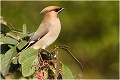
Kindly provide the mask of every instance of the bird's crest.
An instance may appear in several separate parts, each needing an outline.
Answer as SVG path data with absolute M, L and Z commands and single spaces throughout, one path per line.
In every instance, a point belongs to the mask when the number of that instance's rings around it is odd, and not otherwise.
M 40 12 L 41 13 L 39 14 L 44 13 L 56 10 L 62 8 L 58 6 L 49 6 L 45 8 Z

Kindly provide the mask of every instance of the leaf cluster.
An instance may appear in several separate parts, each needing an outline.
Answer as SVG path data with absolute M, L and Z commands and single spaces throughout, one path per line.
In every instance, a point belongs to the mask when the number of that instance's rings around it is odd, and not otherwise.
M 56 46 L 51 50 L 44 49 L 36 50 L 35 50 L 32 48 L 23 49 L 21 52 L 21 50 L 27 43 L 27 42 L 32 34 L 33 36 L 33 33 L 31 33 L 27 32 L 27 29 L 25 23 L 23 26 L 23 31 L 19 30 L 17 30 L 11 25 L 5 21 L 1 17 L 1 23 L 0 21 L 1 27 L 1 32 L 0 36 L 1 42 L 0 41 L 1 49 L 1 67 L 0 72 L 4 79 L 6 76 L 20 72 L 22 77 L 26 78 L 30 78 L 47 79 L 72 79 L 74 78 L 72 73 L 69 68 L 62 63 L 59 59 L 59 55 L 57 49 L 62 49 L 68 52 L 68 47 L 63 45 L 64 46 Z

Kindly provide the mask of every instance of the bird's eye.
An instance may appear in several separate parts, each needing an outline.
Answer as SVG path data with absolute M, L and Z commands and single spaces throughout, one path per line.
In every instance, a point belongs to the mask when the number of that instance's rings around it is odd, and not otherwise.
M 60 10 L 58 9 L 53 10 L 56 12 L 57 12 Z

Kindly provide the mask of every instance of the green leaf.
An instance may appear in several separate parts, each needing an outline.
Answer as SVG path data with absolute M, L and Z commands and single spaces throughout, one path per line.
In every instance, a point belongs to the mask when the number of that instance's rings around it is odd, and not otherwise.
M 14 64 L 18 64 L 18 57 L 13 57 L 12 60 L 13 65 Z
M 9 72 L 10 65 L 11 61 L 12 58 L 17 54 L 16 47 L 14 47 L 12 48 L 6 52 L 2 59 L 1 63 L 1 67 L 2 75 L 4 76 L 8 74 Z
M 26 24 L 23 24 L 23 34 L 27 34 L 27 29 Z
M 24 50 L 20 53 L 19 60 L 19 62 L 22 66 L 22 75 L 25 77 L 31 76 L 35 71 L 35 68 L 32 66 L 36 64 L 35 63 L 37 56 L 37 50 L 32 49 L 34 48 L 29 48 L 25 50 Z
M 35 71 L 35 69 L 33 65 L 34 63 L 34 61 L 37 57 L 37 55 L 33 55 L 31 56 L 24 60 L 25 61 L 21 64 L 22 66 L 22 74 L 24 77 L 28 77 L 32 75 Z
M 17 31 L 13 30 L 15 31 L 11 30 L 10 32 L 6 33 L 6 35 L 12 37 L 13 39 L 20 40 L 20 39 L 23 34 L 20 34 L 22 33 Z
M 22 31 L 14 29 L 10 29 L 12 30 L 8 33 L 11 33 L 15 35 L 19 36 L 23 35 Z
M 14 47 L 12 45 L 8 45 L 9 49 L 10 48 Z
M 1 57 L 0 61 L 1 61 L 4 55 L 5 54 L 0 54 L 0 59 Z
M 14 45 L 18 43 L 17 41 L 9 37 L 5 37 L 1 38 L 1 40 L 3 43 L 4 44 L 13 44 Z
M 19 39 L 23 38 L 27 36 L 27 34 L 22 34 L 24 33 L 19 30 L 13 29 L 15 30 L 12 29 L 11 31 L 6 34 L 8 34 L 12 35 L 14 37 L 19 40 Z
M 4 37 L 4 34 L 0 34 L 0 38 Z
M 14 28 L 11 24 L 4 20 L 4 17 L 0 16 L 0 24 L 1 26 L 0 31 L 5 34 L 6 33 L 10 31 L 12 30 L 10 29 L 14 29 Z
M 27 41 L 24 40 L 20 42 L 17 46 L 17 47 L 19 50 L 23 48 L 27 42 Z
M 4 33 L 6 33 L 10 31 L 11 29 L 8 25 L 2 24 L 1 25 L 1 31 Z
M 74 79 L 73 75 L 69 68 L 63 64 L 62 63 L 62 68 L 63 78 L 66 79 Z
M 22 30 L 16 29 L 11 29 L 12 32 L 14 32 L 22 34 Z
M 31 36 L 35 33 L 34 32 L 29 34 L 24 34 L 22 33 L 23 34 L 18 36 L 21 38 L 26 38 L 24 39 L 29 40 L 30 36 Z
M 31 36 L 35 33 L 33 32 L 29 34 L 27 34 L 27 36 Z
M 0 54 L 5 54 L 10 48 L 8 44 L 4 44 L 0 45 L 0 52 L 1 50 Z
M 21 65 L 28 57 L 32 56 L 37 55 L 37 50 L 32 49 L 34 48 L 29 48 L 25 50 L 24 49 L 21 53 L 20 51 L 19 62 Z
M 9 31 L 11 32 L 5 33 L 11 35 L 15 37 L 17 37 L 17 34 L 15 32 Z

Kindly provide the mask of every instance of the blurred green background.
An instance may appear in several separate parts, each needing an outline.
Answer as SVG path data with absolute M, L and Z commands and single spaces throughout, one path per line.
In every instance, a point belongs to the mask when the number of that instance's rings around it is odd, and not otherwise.
M 117 1 L 15 1 L 17 2 L 10 1 L 4 2 L 6 1 L 2 1 L 1 4 L 1 14 L 4 18 L 6 20 L 12 24 L 16 29 L 21 29 L 22 31 L 22 25 L 25 24 L 27 25 L 27 28 L 29 32 L 35 32 L 39 25 L 42 19 L 43 15 L 39 15 L 40 11 L 44 8 L 51 5 L 55 5 L 60 6 L 65 8 L 65 10 L 60 14 L 60 18 L 62 26 L 62 29 L 60 34 L 58 38 L 55 42 L 55 43 L 48 47 L 51 49 L 55 45 L 66 45 L 70 46 L 71 51 L 79 61 L 83 64 L 84 70 L 83 74 L 78 65 L 71 56 L 67 53 L 60 51 L 59 54 L 60 58 L 63 63 L 69 67 L 74 75 L 81 74 L 84 78 L 93 79 L 118 79 L 119 77 L 119 2 Z

